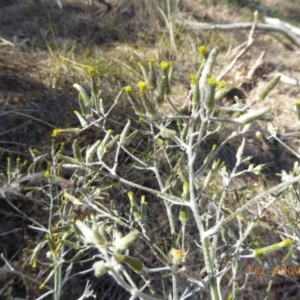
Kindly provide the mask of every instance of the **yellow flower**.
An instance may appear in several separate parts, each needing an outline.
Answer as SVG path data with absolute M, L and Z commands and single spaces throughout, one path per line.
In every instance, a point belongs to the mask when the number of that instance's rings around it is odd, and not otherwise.
M 95 69 L 91 67 L 89 68 L 88 69 L 88 74 L 92 76 L 95 74 Z
M 151 65 L 153 65 L 155 60 L 153 58 L 149 58 L 148 61 Z
M 208 56 L 208 50 L 206 46 L 203 45 L 199 47 L 199 51 L 204 58 L 207 58 Z
M 197 85 L 197 83 L 198 81 L 196 76 L 193 72 L 190 76 L 191 82 L 193 85 Z
M 220 89 L 224 88 L 227 84 L 225 80 L 221 80 L 218 85 L 218 89 Z
M 124 87 L 125 92 L 129 94 L 132 94 L 132 88 L 129 84 L 128 86 Z
M 282 207 L 282 209 L 283 212 L 288 212 L 289 210 L 290 209 L 286 206 Z
M 61 132 L 61 130 L 59 129 L 54 129 L 52 135 L 54 137 L 58 136 Z
M 139 81 L 141 82 L 138 82 L 138 86 L 141 92 L 141 93 L 145 93 L 145 92 L 147 89 L 147 83 L 143 81 Z
M 183 251 L 185 250 L 172 248 L 169 253 L 169 255 L 171 258 L 174 266 L 177 267 L 180 265 L 184 258 L 186 254 L 187 253 Z
M 169 65 L 166 61 L 162 61 L 160 64 L 161 68 L 163 71 L 167 71 L 169 67 Z

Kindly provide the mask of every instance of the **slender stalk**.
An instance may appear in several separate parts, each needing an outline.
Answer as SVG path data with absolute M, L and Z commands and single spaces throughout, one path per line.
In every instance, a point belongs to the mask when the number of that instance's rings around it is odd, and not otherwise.
M 284 190 L 289 186 L 294 183 L 298 183 L 300 180 L 300 175 L 297 176 L 270 189 L 256 196 L 248 201 L 244 205 L 237 209 L 231 214 L 226 218 L 222 220 L 212 228 L 205 232 L 205 236 L 209 236 L 214 234 L 223 226 L 232 220 L 247 209 L 260 200 L 261 200 L 274 193 L 277 193 Z M 278 198 L 275 197 L 272 201 L 269 201 L 267 205 L 263 208 L 266 209 L 272 205 Z
M 189 128 L 189 139 L 188 144 L 189 146 L 187 151 L 188 161 L 189 180 L 190 184 L 189 186 L 190 190 L 190 207 L 195 220 L 200 237 L 201 243 L 203 247 L 203 251 L 205 264 L 206 268 L 209 278 L 209 284 L 211 295 L 213 300 L 218 300 L 220 299 L 216 282 L 214 269 L 210 254 L 210 244 L 209 237 L 204 235 L 205 230 L 203 225 L 201 219 L 196 201 L 194 186 L 194 170 L 193 168 L 195 157 L 192 150 L 193 148 L 193 141 L 194 123 L 190 121 Z

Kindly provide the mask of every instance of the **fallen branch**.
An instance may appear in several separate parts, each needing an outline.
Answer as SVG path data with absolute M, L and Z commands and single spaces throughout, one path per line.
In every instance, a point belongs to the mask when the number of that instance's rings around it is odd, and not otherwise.
M 265 22 L 269 24 L 276 25 L 278 25 L 286 28 L 296 35 L 300 36 L 300 28 L 294 26 L 288 23 L 284 22 L 279 19 L 275 18 L 265 17 Z
M 187 21 L 182 21 L 178 20 L 177 23 L 181 25 L 184 25 L 193 29 L 202 30 L 218 30 L 229 31 L 243 29 L 248 29 L 252 28 L 253 24 L 254 23 L 246 23 L 224 24 L 217 24 L 203 23 Z M 299 47 L 300 47 L 300 38 L 297 37 L 294 33 L 290 31 L 284 26 L 276 24 L 265 24 L 259 23 L 255 26 L 257 30 L 271 31 L 275 31 L 279 32 L 283 34 L 291 41 Z

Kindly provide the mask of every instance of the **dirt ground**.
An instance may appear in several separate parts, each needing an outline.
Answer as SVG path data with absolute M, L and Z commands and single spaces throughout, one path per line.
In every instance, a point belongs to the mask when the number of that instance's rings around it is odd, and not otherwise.
M 51 145 L 51 133 L 54 128 L 76 127 L 78 122 L 72 111 L 77 108 L 77 92 L 72 86 L 76 82 L 88 88 L 89 84 L 87 73 L 88 68 L 97 66 L 104 96 L 108 99 L 121 87 L 131 83 L 138 71 L 136 67 L 137 61 L 153 56 L 158 60 L 166 60 L 173 59 L 179 66 L 174 79 L 178 86 L 179 99 L 189 91 L 189 74 L 197 68 L 197 47 L 204 43 L 211 47 L 217 44 L 221 50 L 215 72 L 223 70 L 239 51 L 237 47 L 248 40 L 249 30 L 239 29 L 227 31 L 201 31 L 174 24 L 176 50 L 172 47 L 165 24 L 158 15 L 155 4 L 141 5 L 134 0 L 112 2 L 112 9 L 108 11 L 105 5 L 94 1 L 93 7 L 88 0 L 61 0 L 64 9 L 59 8 L 58 1 L 34 0 L 0 0 L 0 172 L 6 172 L 7 157 L 20 157 L 22 161 L 31 159 L 29 147 L 41 153 Z M 298 84 L 294 86 L 281 81 L 260 106 L 270 106 L 274 115 L 274 123 L 278 128 L 279 136 L 286 144 L 299 153 L 300 124 L 295 108 L 295 101 L 300 99 L 300 47 L 279 32 L 256 30 L 253 44 L 224 78 L 228 82 L 237 86 L 246 96 L 247 103 L 251 103 L 269 80 L 279 73 L 297 80 Z M 253 21 L 253 11 L 267 12 L 269 17 L 279 18 L 300 28 L 300 0 L 281 1 L 273 0 L 261 0 L 260 4 L 250 1 L 213 1 L 207 6 L 208 1 L 182 0 L 175 18 L 188 21 L 225 24 L 230 23 L 249 22 Z M 4 200 L 0 209 L 0 252 L 15 266 L 27 271 L 28 267 L 22 255 L 22 248 L 31 248 L 40 237 L 35 231 L 26 226 L 31 223 L 18 215 Z M 255 139 L 248 139 L 249 153 L 255 156 L 257 163 L 275 159 L 276 165 L 269 173 L 273 174 L 283 169 L 289 171 L 298 158 L 279 145 L 275 151 L 267 150 Z M 39 293 L 33 283 L 23 278 L 3 275 L 0 270 L 0 293 L 6 296 L 0 299 L 14 299 L 28 295 L 35 295 L 28 299 L 35 299 Z M 123 299 L 121 291 L 111 289 L 106 293 L 96 299 Z M 251 79 L 247 78 L 247 74 L 264 50 L 265 55 L 262 63 L 256 70 Z M 18 208 L 31 215 L 41 208 L 38 202 L 35 207 L 28 208 L 25 203 L 18 203 Z M 80 295 L 77 291 L 63 299 L 77 299 Z M 278 298 L 274 295 L 273 299 L 297 299 L 297 291 L 289 298 Z M 105 279 L 101 284 L 110 286 L 111 282 Z M 40 214 L 38 222 L 44 222 Z M 86 278 L 81 277 L 83 287 Z M 30 270 L 29 274 L 34 277 L 34 271 Z M 231 5 L 227 2 L 233 2 L 238 4 Z M 121 114 L 128 113 L 122 109 Z M 285 289 L 279 284 L 279 289 Z M 13 234 L 6 233 L 13 230 Z

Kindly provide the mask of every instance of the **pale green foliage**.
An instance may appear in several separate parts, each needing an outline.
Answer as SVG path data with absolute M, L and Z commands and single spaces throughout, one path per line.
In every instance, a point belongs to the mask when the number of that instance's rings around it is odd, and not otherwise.
M 43 178 L 51 189 L 49 196 L 50 206 L 57 211 L 50 210 L 46 239 L 33 249 L 30 260 L 31 266 L 35 268 L 38 264 L 44 248 L 48 249 L 48 258 L 51 262 L 49 273 L 40 286 L 52 285 L 55 299 L 59 299 L 68 274 L 63 274 L 62 261 L 70 248 L 77 252 L 70 261 L 80 261 L 81 255 L 94 246 L 98 249 L 101 260 L 95 259 L 92 269 L 97 277 L 107 273 L 134 297 L 145 299 L 187 299 L 195 293 L 201 295 L 210 294 L 212 299 L 224 299 L 224 294 L 234 300 L 245 288 L 239 278 L 245 272 L 243 260 L 251 258 L 253 264 L 257 264 L 271 253 L 286 247 L 290 252 L 298 241 L 297 237 L 289 235 L 289 239 L 256 249 L 256 242 L 260 236 L 253 231 L 264 211 L 273 205 L 277 200 L 290 198 L 291 203 L 298 201 L 293 194 L 299 192 L 300 171 L 297 163 L 290 174 L 282 173 L 282 183 L 277 186 L 260 191 L 250 184 L 232 191 L 232 184 L 237 177 L 250 173 L 261 176 L 263 170 L 270 166 L 273 162 L 257 165 L 249 163 L 252 157 L 245 157 L 246 135 L 252 123 L 270 113 L 270 108 L 256 109 L 255 104 L 264 99 L 279 80 L 274 79 L 254 103 L 247 105 L 240 99 L 225 109 L 219 104 L 222 97 L 234 87 L 223 82 L 217 84 L 213 69 L 218 53 L 217 47 L 210 51 L 205 47 L 200 47 L 202 59 L 197 75 L 192 75 L 192 88 L 181 108 L 172 103 L 174 87 L 173 78 L 176 73 L 176 64 L 164 62 L 155 68 L 154 60 L 149 60 L 148 69 L 139 63 L 145 81 L 122 88 L 116 98 L 111 100 L 101 98 L 93 75 L 91 96 L 78 84 L 73 84 L 79 93 L 80 112 L 76 112 L 81 128 L 54 129 L 53 138 L 63 134 L 73 135 L 72 149 L 74 154 L 64 153 L 64 145 L 58 149 L 53 140 L 51 155 L 53 160 Z M 108 128 L 120 101 L 131 106 L 131 113 L 126 115 L 115 131 Z M 86 132 L 91 126 L 104 133 L 101 138 L 92 139 L 88 146 L 81 147 L 76 136 Z M 227 144 L 235 139 L 239 147 L 231 151 L 236 163 L 230 168 L 219 156 Z M 20 162 L 14 168 L 9 158 L 6 181 L 9 185 L 17 181 L 21 168 Z M 172 287 L 166 286 L 166 295 L 160 295 L 155 281 L 150 279 L 156 276 L 172 280 Z M 297 212 L 284 210 L 289 220 L 289 229 L 293 229 L 298 220 Z M 224 135 L 220 143 L 209 148 L 209 139 L 217 134 Z M 33 171 L 43 156 L 32 152 L 33 162 L 31 167 Z M 273 148 L 274 144 L 259 132 L 255 135 L 262 142 Z M 90 212 L 83 217 L 70 216 L 73 210 Z M 167 103 L 171 106 L 172 114 L 165 115 L 162 105 Z M 70 180 L 64 179 L 62 173 L 64 169 L 73 171 Z M 150 255 L 155 259 L 155 266 L 145 259 Z M 249 255 L 244 252 L 246 240 L 248 249 L 255 254 Z M 247 211 L 258 207 L 252 218 Z M 125 265 L 138 274 L 127 273 Z M 222 281 L 229 273 L 231 278 L 229 282 Z M 188 270 L 192 263 L 197 265 L 197 269 Z M 144 279 L 149 289 L 142 290 Z M 121 161 L 125 154 L 130 162 Z M 230 125 L 230 132 L 221 130 Z M 168 240 L 167 247 L 161 240 Z M 261 123 L 273 120 L 269 117 Z M 183 113 L 189 106 L 189 113 Z M 68 272 L 73 268 L 70 262 Z M 1 173 L 1 181 L 6 179 Z

